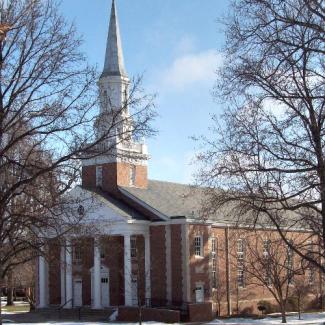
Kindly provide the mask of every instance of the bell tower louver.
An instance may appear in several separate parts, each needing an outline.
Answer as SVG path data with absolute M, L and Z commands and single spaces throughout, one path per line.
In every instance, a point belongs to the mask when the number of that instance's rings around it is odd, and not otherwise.
M 94 125 L 97 139 L 103 139 L 97 149 L 102 151 L 104 147 L 110 149 L 100 154 L 95 158 L 87 159 L 83 161 L 83 169 L 82 182 L 84 187 L 100 187 L 105 190 L 110 191 L 114 191 L 120 186 L 133 186 L 141 188 L 147 188 L 147 167 L 148 153 L 147 146 L 141 143 L 135 142 L 133 136 L 133 123 L 128 104 L 129 100 L 129 90 L 130 82 L 125 68 L 120 31 L 115 1 L 113 0 L 112 4 L 104 65 L 103 70 L 98 82 L 100 98 L 100 111 L 98 116 Z

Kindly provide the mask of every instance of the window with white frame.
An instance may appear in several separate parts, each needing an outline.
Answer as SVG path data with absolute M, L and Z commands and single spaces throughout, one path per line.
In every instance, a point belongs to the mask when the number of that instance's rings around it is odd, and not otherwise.
M 213 288 L 217 288 L 217 275 L 218 277 L 217 268 L 217 246 L 218 248 L 217 242 L 217 238 L 214 238 L 214 236 L 211 240 L 211 248 L 212 266 L 212 284 Z
M 212 238 L 211 241 L 211 251 L 212 255 L 216 255 L 217 247 L 217 240 L 216 238 Z
M 195 236 L 194 241 L 194 246 L 195 256 L 202 257 L 203 257 L 203 240 L 202 236 Z
M 245 287 L 244 270 L 244 257 L 245 259 L 244 252 L 245 250 L 244 239 L 238 239 L 237 244 L 237 283 L 239 288 L 241 288 Z
M 96 186 L 102 186 L 103 180 L 103 170 L 102 166 L 96 166 Z
M 307 254 L 306 254 L 307 256 L 312 258 L 313 256 L 313 243 L 310 239 L 307 243 Z
M 130 186 L 134 186 L 136 181 L 136 167 L 135 165 L 131 165 L 129 171 L 130 175 L 129 176 L 129 184 Z
M 130 241 L 131 253 L 131 258 L 136 258 L 137 256 L 137 246 L 136 237 L 131 237 Z
M 244 239 L 238 239 L 237 244 L 237 256 L 239 260 L 244 260 Z
M 237 283 L 239 288 L 244 288 L 245 286 L 244 269 L 244 264 L 240 261 L 239 260 L 237 267 Z
M 218 282 L 217 275 L 217 260 L 218 259 L 214 258 L 212 260 L 212 286 L 213 288 L 217 288 L 217 280 Z
M 292 248 L 288 246 L 287 249 L 287 274 L 288 282 L 289 284 L 293 284 L 293 280 L 294 275 L 293 268 L 293 252 Z
M 76 264 L 81 264 L 82 262 L 82 251 L 81 246 L 77 245 L 73 247 L 73 262 Z
M 270 245 L 271 243 L 269 239 L 267 239 L 263 241 L 263 254 L 264 256 L 268 256 L 270 252 Z
M 307 271 L 307 275 L 306 273 L 307 278 L 307 282 L 309 285 L 313 285 L 314 283 L 314 274 L 315 276 L 313 268 L 308 268 Z

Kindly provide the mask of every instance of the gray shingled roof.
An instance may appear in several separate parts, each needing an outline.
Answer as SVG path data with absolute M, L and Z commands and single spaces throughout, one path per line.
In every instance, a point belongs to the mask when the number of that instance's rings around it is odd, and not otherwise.
M 141 189 L 133 187 L 123 187 L 123 190 L 129 193 L 161 213 L 170 218 L 175 217 L 180 217 L 195 218 L 199 217 L 200 212 L 204 196 L 204 192 L 203 189 L 193 187 L 189 185 L 167 182 L 152 180 L 148 180 L 148 189 Z
M 191 219 L 196 219 L 203 220 L 202 216 L 204 209 L 203 205 L 207 194 L 206 189 L 182 184 L 161 181 L 149 180 L 147 189 L 141 189 L 133 187 L 122 187 L 122 189 L 143 202 L 149 206 L 170 218 L 181 217 L 185 217 Z M 215 212 L 210 212 L 210 213 L 207 219 L 218 223 L 231 224 L 238 224 L 253 225 L 256 221 L 253 215 L 237 208 L 235 203 L 230 203 L 227 205 Z M 260 215 L 258 223 L 267 226 L 272 226 L 271 222 L 266 216 Z M 285 226 L 285 221 L 290 223 L 295 222 L 294 214 L 286 212 L 286 217 L 282 220 Z

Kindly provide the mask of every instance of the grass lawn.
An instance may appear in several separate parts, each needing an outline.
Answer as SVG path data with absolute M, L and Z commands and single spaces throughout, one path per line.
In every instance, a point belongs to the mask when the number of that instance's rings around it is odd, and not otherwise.
M 10 306 L 2 306 L 2 312 L 8 312 L 12 313 L 19 312 L 29 312 L 30 308 L 29 304 L 16 304 L 18 305 Z

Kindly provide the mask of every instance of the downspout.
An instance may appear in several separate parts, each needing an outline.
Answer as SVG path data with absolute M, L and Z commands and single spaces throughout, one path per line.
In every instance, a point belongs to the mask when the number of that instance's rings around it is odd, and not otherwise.
M 225 229 L 225 243 L 226 263 L 226 281 L 227 301 L 227 312 L 228 316 L 231 316 L 232 314 L 231 298 L 230 285 L 230 266 L 229 247 L 229 227 L 228 225 Z

